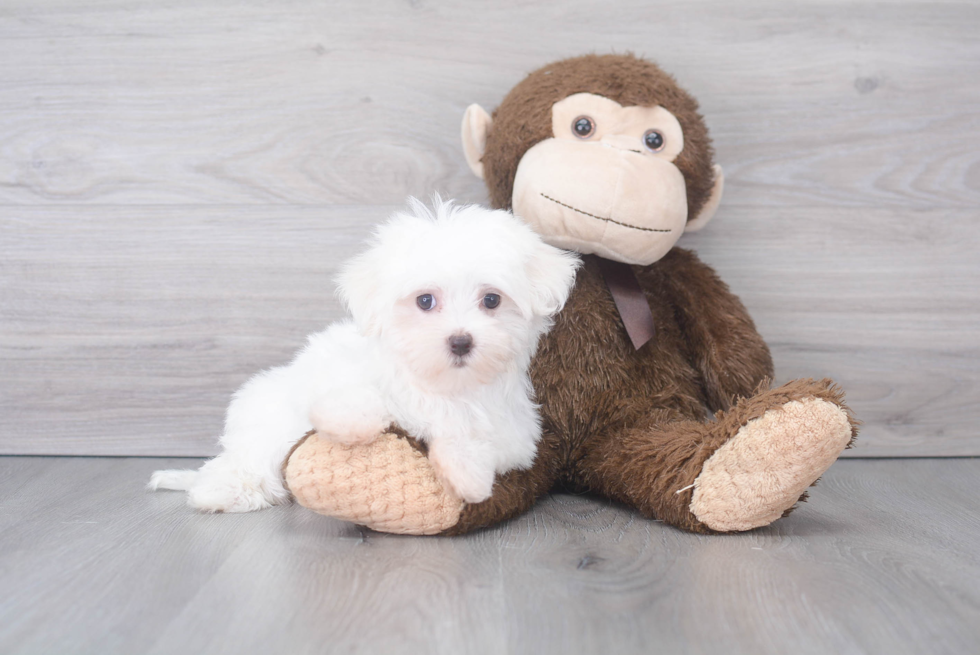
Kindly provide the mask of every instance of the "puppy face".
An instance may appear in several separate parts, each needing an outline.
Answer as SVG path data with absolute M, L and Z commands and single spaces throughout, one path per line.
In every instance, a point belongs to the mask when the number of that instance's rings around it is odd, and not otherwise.
M 391 352 L 407 365 L 408 370 L 428 386 L 443 389 L 450 389 L 488 383 L 513 365 L 520 365 L 528 352 L 533 333 L 533 327 L 519 309 L 513 299 L 495 287 L 479 283 L 475 285 L 455 284 L 448 278 L 441 286 L 424 287 L 398 301 L 383 328 L 381 336 Z
M 397 214 L 377 230 L 371 249 L 351 261 L 340 277 L 340 292 L 362 333 L 379 338 L 395 362 L 422 384 L 434 390 L 446 391 L 488 383 L 511 367 L 527 368 L 540 336 L 568 297 L 579 261 L 575 256 L 545 244 L 531 229 L 508 213 L 473 206 L 459 207 L 437 201 L 433 213 L 417 202 L 411 203 L 411 212 Z

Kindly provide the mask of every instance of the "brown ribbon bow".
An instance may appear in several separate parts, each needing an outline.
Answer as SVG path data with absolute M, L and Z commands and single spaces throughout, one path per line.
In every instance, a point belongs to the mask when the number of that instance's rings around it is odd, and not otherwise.
M 654 336 L 655 332 L 654 318 L 646 298 L 631 267 L 627 264 L 599 257 L 595 257 L 606 284 L 612 296 L 628 335 L 635 349 L 638 350 Z

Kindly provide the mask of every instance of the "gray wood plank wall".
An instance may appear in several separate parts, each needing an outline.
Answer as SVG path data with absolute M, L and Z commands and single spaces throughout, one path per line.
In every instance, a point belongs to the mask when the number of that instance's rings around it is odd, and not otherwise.
M 980 263 L 980 5 L 976 2 L 560 2 L 270 2 L 91 0 L 6 0 L 0 10 L 0 453 L 211 455 L 229 393 L 257 369 L 283 362 L 307 334 L 341 315 L 329 279 L 370 228 L 410 194 L 442 193 L 466 201 L 485 201 L 485 190 L 466 168 L 458 142 L 461 113 L 473 101 L 491 109 L 526 72 L 557 58 L 589 52 L 633 51 L 659 62 L 699 98 L 727 176 L 726 195 L 713 225 L 681 241 L 715 266 L 748 306 L 775 353 L 778 379 L 827 375 L 841 382 L 865 427 L 855 456 L 980 455 Z

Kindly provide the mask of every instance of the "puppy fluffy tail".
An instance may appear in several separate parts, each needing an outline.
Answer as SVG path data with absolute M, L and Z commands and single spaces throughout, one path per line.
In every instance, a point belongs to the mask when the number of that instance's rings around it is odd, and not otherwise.
M 161 489 L 186 491 L 190 489 L 198 475 L 198 471 L 192 470 L 160 470 L 153 473 L 147 487 L 150 490 L 157 490 Z

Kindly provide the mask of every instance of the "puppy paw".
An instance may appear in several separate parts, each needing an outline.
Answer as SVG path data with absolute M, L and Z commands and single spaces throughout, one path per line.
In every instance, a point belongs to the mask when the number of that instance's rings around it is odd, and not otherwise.
M 494 480 L 494 474 L 493 470 L 485 471 L 479 471 L 474 468 L 462 466 L 457 463 L 449 464 L 446 459 L 435 454 L 430 449 L 430 462 L 438 479 L 451 488 L 461 498 L 467 503 L 472 504 L 483 502 L 491 496 Z
M 327 440 L 347 445 L 367 444 L 378 438 L 388 427 L 389 422 L 385 421 L 380 411 L 376 408 L 353 402 L 344 398 L 332 398 L 318 402 L 312 407 L 309 418 L 316 432 Z
M 459 497 L 469 504 L 477 504 L 489 499 L 492 494 L 492 484 L 488 487 L 482 484 L 469 484 L 464 481 L 455 483 L 451 482 L 449 483 Z

